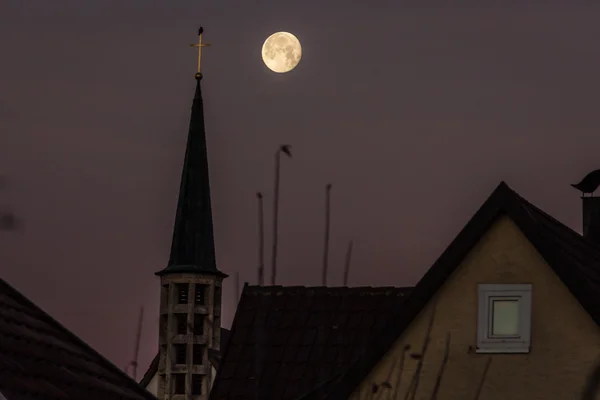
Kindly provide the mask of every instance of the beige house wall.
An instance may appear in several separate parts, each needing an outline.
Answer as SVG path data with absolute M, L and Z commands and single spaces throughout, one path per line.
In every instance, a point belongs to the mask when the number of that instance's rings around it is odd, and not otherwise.
M 426 354 L 416 399 L 429 399 L 443 358 L 447 333 L 451 335 L 449 359 L 442 380 L 438 400 L 473 399 L 488 358 L 493 359 L 479 400 L 521 400 L 554 399 L 574 400 L 583 387 L 587 375 L 600 353 L 600 329 L 509 217 L 501 217 L 494 224 L 398 340 L 387 355 L 374 369 L 353 397 L 359 398 L 358 393 L 362 392 L 361 398 L 386 399 L 388 395 L 380 391 L 394 392 L 398 386 L 398 398 L 403 399 L 417 362 L 409 356 L 411 352 L 420 353 L 435 302 L 436 308 L 430 346 Z M 532 323 L 531 352 L 527 354 L 475 354 L 477 340 L 478 284 L 511 284 L 532 283 Z M 372 390 L 372 385 L 388 381 L 391 385 L 391 389 L 380 386 L 379 395 L 364 395 Z M 403 373 L 399 373 L 404 345 L 410 345 Z M 396 385 L 400 375 L 400 386 Z

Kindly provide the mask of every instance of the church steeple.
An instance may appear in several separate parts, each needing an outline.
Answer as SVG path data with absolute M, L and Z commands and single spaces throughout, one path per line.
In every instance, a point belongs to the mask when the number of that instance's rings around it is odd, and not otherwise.
M 155 385 L 155 395 L 160 400 L 207 400 L 215 373 L 208 360 L 208 350 L 220 350 L 222 282 L 227 275 L 218 270 L 215 257 L 207 150 L 201 89 L 200 57 L 199 55 L 195 94 L 192 107 L 190 125 L 184 162 L 169 261 L 166 268 L 156 273 L 161 278 L 161 290 L 159 332 L 159 359 Z M 202 29 L 200 29 L 198 46 L 199 53 L 205 46 L 202 42 Z
M 181 181 L 170 255 L 168 266 L 155 274 L 160 276 L 171 273 L 196 273 L 225 275 L 218 270 L 216 264 L 210 190 L 208 160 L 201 88 L 200 55 L 198 60 L 198 71 L 196 75 L 196 85 L 195 94 L 192 106 L 191 117 Z M 199 55 L 203 47 L 209 46 L 200 40 L 199 44 L 192 46 L 198 47 Z M 202 29 L 199 33 L 201 39 Z

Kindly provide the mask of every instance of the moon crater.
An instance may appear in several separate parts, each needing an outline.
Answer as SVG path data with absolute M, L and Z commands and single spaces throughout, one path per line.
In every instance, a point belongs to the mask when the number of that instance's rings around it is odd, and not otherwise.
M 262 57 L 265 64 L 269 69 L 277 73 L 284 73 L 293 70 L 298 64 L 302 56 L 302 50 L 300 42 L 293 34 L 286 32 L 277 32 L 268 37 L 265 41 L 262 48 Z

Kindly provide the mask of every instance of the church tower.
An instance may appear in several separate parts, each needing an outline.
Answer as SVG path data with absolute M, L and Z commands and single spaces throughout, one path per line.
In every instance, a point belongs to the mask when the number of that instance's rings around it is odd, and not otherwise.
M 208 400 L 213 372 L 208 357 L 208 349 L 220 350 L 222 280 L 228 276 L 217 269 L 214 244 L 207 150 L 201 89 L 200 57 L 202 48 L 207 45 L 202 43 L 202 29 L 200 27 L 198 48 L 198 69 L 185 157 L 183 167 L 169 262 L 166 268 L 156 273 L 161 279 L 159 338 L 159 354 L 157 396 L 158 400 Z

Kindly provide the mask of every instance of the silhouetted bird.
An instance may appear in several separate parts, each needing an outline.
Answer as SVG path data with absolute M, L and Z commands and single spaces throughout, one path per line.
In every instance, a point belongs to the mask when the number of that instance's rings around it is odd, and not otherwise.
M 287 156 L 292 157 L 291 152 L 291 146 L 289 145 L 283 145 L 280 147 L 280 151 L 281 151 L 287 155 Z
M 575 184 L 571 184 L 571 186 L 579 190 L 584 194 L 589 194 L 594 192 L 600 185 L 600 168 L 587 174 L 579 183 Z
M 0 230 L 5 230 L 9 231 L 16 230 L 17 226 L 17 222 L 16 218 L 14 214 L 9 212 L 5 212 L 0 214 Z

